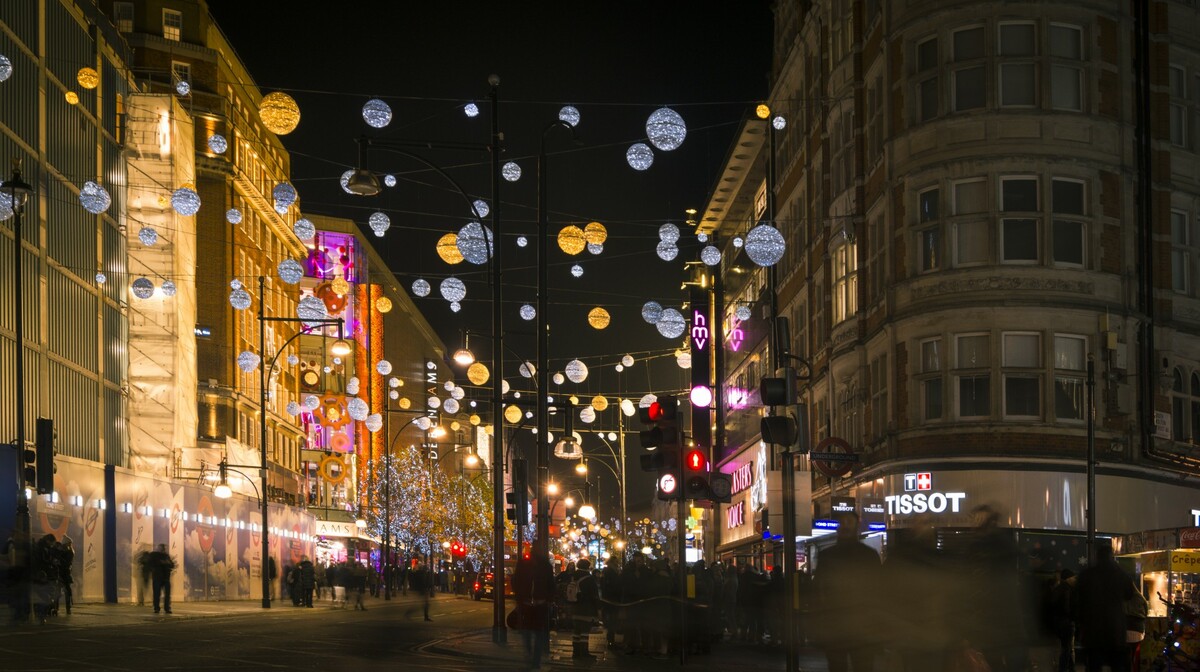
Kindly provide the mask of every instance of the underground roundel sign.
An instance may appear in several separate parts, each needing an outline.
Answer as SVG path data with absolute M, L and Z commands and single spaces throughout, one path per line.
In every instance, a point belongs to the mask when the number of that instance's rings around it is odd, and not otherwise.
M 848 475 L 852 470 L 857 458 L 848 442 L 839 437 L 827 437 L 820 442 L 810 454 L 811 463 L 816 469 L 829 478 L 839 478 Z

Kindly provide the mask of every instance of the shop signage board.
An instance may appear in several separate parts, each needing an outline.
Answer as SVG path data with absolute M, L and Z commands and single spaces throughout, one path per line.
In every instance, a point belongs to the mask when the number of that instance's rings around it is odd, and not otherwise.
M 755 473 L 753 469 L 753 461 L 747 461 L 739 466 L 731 473 L 732 483 L 731 494 L 736 494 L 745 490 L 753 485 Z
M 1179 535 L 1179 546 L 1182 548 L 1200 548 L 1200 528 L 1193 527 L 1180 530 Z
M 835 517 L 842 514 L 857 513 L 855 498 L 851 497 L 831 497 L 831 512 Z
M 887 511 L 885 502 L 881 499 L 867 499 L 865 498 L 861 500 L 860 521 L 860 529 L 863 531 L 877 531 L 886 529 L 886 515 Z
M 904 494 L 888 496 L 884 498 L 888 515 L 931 513 L 935 514 L 948 513 L 961 513 L 964 509 L 963 504 L 967 495 L 963 492 L 942 492 L 933 490 L 933 472 L 904 473 L 903 480 Z
M 1192 550 L 1175 550 L 1170 553 L 1170 570 L 1175 572 L 1192 573 L 1200 572 L 1200 551 Z

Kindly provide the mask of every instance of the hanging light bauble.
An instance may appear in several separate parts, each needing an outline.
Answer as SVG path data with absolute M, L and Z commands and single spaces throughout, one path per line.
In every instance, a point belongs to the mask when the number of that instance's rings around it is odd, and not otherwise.
M 654 159 L 654 154 L 650 147 L 644 143 L 635 143 L 628 148 L 626 155 L 626 159 L 629 166 L 636 170 L 641 171 L 647 170 L 652 166 Z
M 558 234 L 557 241 L 559 246 L 562 251 L 570 255 L 577 255 L 585 250 L 587 243 L 583 230 L 574 225 L 569 225 L 562 228 Z
M 309 220 L 305 218 L 301 218 L 296 220 L 293 226 L 293 231 L 297 238 L 302 241 L 308 241 L 314 239 L 316 232 L 315 225 Z
M 584 237 L 589 244 L 603 245 L 606 241 L 607 237 L 607 230 L 602 223 L 593 221 L 586 225 L 583 230 Z
M 468 422 L 473 426 L 478 426 L 482 420 L 480 416 L 476 414 L 473 414 L 469 416 Z
M 588 368 L 581 360 L 575 359 L 567 363 L 564 369 L 564 373 L 569 380 L 574 383 L 582 383 L 588 377 Z
M 740 236 L 735 236 L 732 241 L 733 246 L 738 249 L 742 248 L 744 244 L 744 239 Z
M 697 241 L 704 243 L 708 241 L 708 234 L 701 232 L 696 234 Z
M 315 410 L 320 406 L 320 402 L 319 398 L 315 395 L 307 395 L 302 401 L 303 406 L 309 410 Z
M 514 405 L 509 405 L 504 411 L 504 417 L 509 423 L 514 424 L 520 421 L 523 414 L 520 408 Z
M 650 115 L 646 123 L 646 131 L 650 144 L 662 151 L 670 151 L 679 147 L 685 139 L 687 130 L 685 121 L 678 113 L 666 106 L 657 110 Z
M 356 377 L 352 377 L 346 382 L 345 393 L 351 395 L 357 395 L 360 390 L 360 380 Z
M 160 287 L 162 294 L 166 297 L 173 297 L 177 292 L 177 288 L 174 282 L 170 280 L 165 280 Z
M 383 237 L 391 225 L 389 216 L 382 212 L 375 212 L 370 215 L 368 221 L 369 228 L 373 231 L 376 237 Z
M 201 206 L 201 201 L 197 192 L 190 185 L 186 185 L 175 190 L 172 195 L 171 200 L 171 204 L 174 210 L 179 214 L 185 216 L 192 216 L 196 214 Z
M 586 423 L 591 423 L 595 421 L 596 417 L 596 411 L 590 406 L 584 406 L 579 413 L 580 420 Z
M 555 372 L 552 377 L 552 381 L 557 385 L 562 385 L 565 381 L 565 376 L 560 372 Z
M 79 103 L 80 99 L 77 93 L 73 91 L 67 91 L 64 96 L 67 103 L 71 105 L 75 105 Z
M 637 405 L 641 408 L 648 408 L 652 404 L 658 400 L 657 395 L 653 394 L 644 395 L 639 401 Z
M 518 370 L 521 376 L 527 378 L 532 378 L 536 373 L 536 368 L 531 362 L 524 362 L 518 366 Z
M 572 127 L 576 127 L 580 121 L 581 117 L 579 110 L 572 106 L 568 105 L 561 108 L 558 115 L 559 120 L 560 120 Z
M 387 360 L 380 360 L 376 365 L 376 370 L 380 375 L 385 376 L 389 375 L 392 372 L 393 368 L 392 364 Z
M 631 399 L 621 399 L 620 406 L 621 411 L 625 416 L 630 417 L 636 414 L 637 410 Z
M 153 295 L 154 289 L 153 283 L 148 279 L 144 277 L 140 277 L 131 282 L 131 290 L 135 297 L 142 299 L 148 299 Z
M 139 230 L 138 237 L 139 241 L 146 247 L 153 247 L 158 241 L 158 234 L 156 230 L 149 226 L 144 226 Z
M 98 285 L 102 285 L 106 283 L 107 279 L 106 275 L 102 272 L 97 272 L 95 276 L 95 280 Z
M 608 399 L 601 395 L 596 395 L 591 401 L 591 406 L 597 411 L 603 411 L 607 409 L 609 405 Z
M 663 308 L 658 302 L 652 301 L 648 301 L 643 305 L 641 313 L 643 320 L 650 324 L 655 324 L 661 319 L 663 312 Z
M 588 243 L 587 248 L 588 252 L 594 255 L 598 255 L 602 253 L 604 248 L 603 244 Z
M 449 306 L 451 311 L 455 313 L 460 312 L 462 307 L 460 302 L 456 301 L 452 301 Z
M 370 99 L 364 105 L 362 111 L 362 116 L 365 122 L 370 126 L 377 129 L 386 127 L 392 119 L 392 111 L 389 105 L 381 99 Z
M 584 272 L 583 268 L 580 264 L 576 264 L 571 267 L 570 272 L 572 276 L 577 278 L 582 276 Z
M 400 378 L 394 377 L 389 378 L 388 383 L 389 387 L 394 388 L 398 388 L 403 386 L 403 382 Z
M 301 319 L 303 324 L 308 327 L 316 327 L 321 325 L 316 320 L 324 320 L 329 318 L 329 314 L 325 304 L 321 299 L 315 296 L 309 295 L 301 298 L 297 305 L 297 317 Z
M 241 211 L 236 208 L 232 208 L 226 211 L 226 221 L 231 224 L 236 225 L 240 224 L 243 218 Z
M 458 246 L 457 241 L 458 235 L 452 232 L 443 235 L 437 243 L 436 250 L 440 258 L 445 262 L 452 265 L 462 262 L 464 258 Z
M 476 199 L 473 203 L 473 209 L 477 217 L 482 218 L 486 217 L 490 213 L 490 208 L 487 202 L 481 199 Z
M 677 243 L 680 238 L 680 231 L 678 226 L 672 223 L 666 223 L 659 227 L 659 236 L 661 241 L 671 243 Z
M 287 258 L 279 263 L 277 269 L 280 279 L 287 284 L 297 284 L 303 277 L 304 273 L 302 265 L 294 259 Z
M 634 365 L 635 359 L 631 355 L 627 354 L 622 357 L 621 363 L 626 367 L 630 367 Z M 661 314 L 661 306 L 660 308 L 660 316 Z
M 735 315 L 739 321 L 745 321 L 751 318 L 752 312 L 749 307 L 744 305 L 739 305 L 735 310 Z
M 657 329 L 661 335 L 667 338 L 677 338 L 681 336 L 686 329 L 687 324 L 685 319 L 679 311 L 672 308 L 664 309 L 661 317 L 656 324 Z
M 656 248 L 656 253 L 659 258 L 665 261 L 672 261 L 678 254 L 679 250 L 674 242 L 659 242 Z
M 442 408 L 445 413 L 453 415 L 459 412 L 460 408 L 459 402 L 452 398 L 445 400 L 442 404 Z
M 385 314 L 391 311 L 393 307 L 392 301 L 387 297 L 379 297 L 375 302 L 375 306 L 377 311 L 383 314 Z
M 477 361 L 469 366 L 466 373 L 469 381 L 474 385 L 481 386 L 485 384 L 490 379 L 490 373 L 488 367 L 481 362 Z
M 692 364 L 692 357 L 690 353 L 686 352 L 678 352 L 676 356 L 677 365 L 682 369 L 690 369 Z
M 6 81 L 11 75 L 13 71 L 12 65 L 10 59 L 6 56 L 0 53 L 0 82 Z
M 379 431 L 383 425 L 383 419 L 381 414 L 376 413 L 368 415 L 364 422 L 364 424 L 368 431 L 374 433 Z
M 87 181 L 81 188 L 79 197 L 80 203 L 85 210 L 92 214 L 100 214 L 108 210 L 111 205 L 111 198 L 107 191 L 99 184 L 93 181 Z
M 228 148 L 228 143 L 225 137 L 219 134 L 216 134 L 209 136 L 206 142 L 208 149 L 215 154 L 224 154 Z
M 360 421 L 364 421 L 369 413 L 369 407 L 366 401 L 358 397 L 352 397 L 347 400 L 346 409 L 348 414 L 353 420 Z
M 589 325 L 598 330 L 604 329 L 610 324 L 611 318 L 607 310 L 601 307 L 595 307 L 588 313 L 588 321 Z
M 245 310 L 250 307 L 252 300 L 250 295 L 241 285 L 236 279 L 237 286 L 233 286 L 229 295 L 229 302 L 231 306 L 237 310 Z
M 270 131 L 278 135 L 285 135 L 296 129 L 300 119 L 300 112 L 296 101 L 290 96 L 281 92 L 273 92 L 263 97 L 259 107 L 259 116 L 265 127 Z
M 285 208 L 295 203 L 298 195 L 296 190 L 293 185 L 284 182 L 278 184 L 273 188 L 272 195 L 275 202 L 276 206 L 284 206 Z
M 772 119 L 772 125 L 774 129 L 778 130 L 782 130 L 786 127 L 787 123 L 786 119 L 782 116 L 777 116 Z
M 474 103 L 466 103 L 463 108 L 464 114 L 469 118 L 473 118 L 477 117 L 480 113 L 478 106 Z
M 77 73 L 77 81 L 82 88 L 91 90 L 97 88 L 99 84 L 99 75 L 97 71 L 90 67 L 82 67 Z
M 329 284 L 329 288 L 339 297 L 343 297 L 347 296 L 350 290 L 350 285 L 342 275 L 337 275 Z
M 469 222 L 461 228 L 457 236 L 456 245 L 463 258 L 473 264 L 480 265 L 485 264 L 492 254 L 492 235 L 490 229 L 477 222 Z
M 354 168 L 346 171 L 340 176 L 339 181 L 342 189 L 347 193 L 352 195 L 355 193 L 349 189 L 349 182 L 354 173 Z
M 455 302 L 462 301 L 466 295 L 466 287 L 462 280 L 455 277 L 448 277 L 443 279 L 439 286 L 439 290 L 442 296 L 446 301 Z
M 520 307 L 519 313 L 521 318 L 527 321 L 533 320 L 536 316 L 536 310 L 531 304 L 525 304 Z
M 397 402 L 398 407 L 404 410 L 408 410 L 411 406 L 411 400 L 406 397 L 401 397 Z
M 504 179 L 510 182 L 515 182 L 519 180 L 523 172 L 517 163 L 511 161 L 505 163 L 502 167 L 501 172 Z
M 528 246 L 528 240 L 526 236 L 518 236 L 516 240 L 517 246 L 523 248 Z
M 710 245 L 704 248 L 701 252 L 701 259 L 707 266 L 715 266 L 721 263 L 721 253 L 719 249 L 714 246 Z
M 242 371 L 248 373 L 254 371 L 258 366 L 261 360 L 259 355 L 250 351 L 242 351 L 237 357 L 237 364 Z
M 431 286 L 429 282 L 423 279 L 419 278 L 413 282 L 411 288 L 414 295 L 420 297 L 427 297 L 431 291 Z
M 285 408 L 286 413 L 292 416 L 296 416 L 300 414 L 301 410 L 301 406 L 296 401 L 290 401 Z
M 746 236 L 744 244 L 744 249 L 752 261 L 760 266 L 766 267 L 774 265 L 782 258 L 786 248 L 786 243 L 781 233 L 774 227 L 768 224 L 760 224 L 749 231 Z

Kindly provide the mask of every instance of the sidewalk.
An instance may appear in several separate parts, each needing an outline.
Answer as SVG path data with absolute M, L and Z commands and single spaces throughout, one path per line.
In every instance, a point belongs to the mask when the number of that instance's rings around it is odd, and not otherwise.
M 59 616 L 49 616 L 44 627 L 32 622 L 14 624 L 7 615 L 0 622 L 0 636 L 18 632 L 24 628 L 45 627 L 88 628 L 92 627 L 132 625 L 170 620 L 184 620 L 233 616 L 263 612 L 261 600 L 230 600 L 226 601 L 184 601 L 172 603 L 172 614 L 155 614 L 151 605 L 139 606 L 129 603 L 86 603 L 74 605 L 70 615 L 60 608 Z M 272 603 L 272 611 L 289 611 L 295 609 L 290 602 L 277 600 Z

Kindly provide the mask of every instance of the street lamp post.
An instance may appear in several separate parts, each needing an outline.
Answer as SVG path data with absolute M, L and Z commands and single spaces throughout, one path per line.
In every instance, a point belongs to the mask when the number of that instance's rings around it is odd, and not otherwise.
M 268 447 L 267 442 L 267 372 L 273 369 L 279 357 L 290 343 L 303 334 L 316 327 L 337 325 L 339 334 L 330 351 L 337 356 L 343 356 L 350 353 L 350 345 L 344 341 L 342 331 L 343 319 L 308 319 L 281 317 L 268 317 L 265 313 L 265 276 L 259 276 L 259 310 L 258 317 L 260 329 L 259 350 L 261 362 L 260 379 L 260 413 L 261 480 L 262 556 L 260 567 L 262 578 L 262 608 L 267 609 L 271 608 L 269 565 Z M 288 338 L 267 363 L 266 356 L 266 322 L 302 323 L 302 328 Z
M 21 178 L 20 159 L 14 159 L 11 178 L 0 186 L 0 194 L 6 196 L 13 213 L 15 363 L 16 456 L 19 464 L 25 449 L 24 341 L 23 332 L 23 271 L 22 267 L 23 243 L 21 228 L 25 206 L 33 188 Z M 16 525 L 20 534 L 16 535 L 18 539 L 24 538 L 19 551 L 25 554 L 25 579 L 22 586 L 20 599 L 31 605 L 32 551 L 32 523 L 27 492 L 24 481 L 24 469 L 17 467 L 17 508 Z

